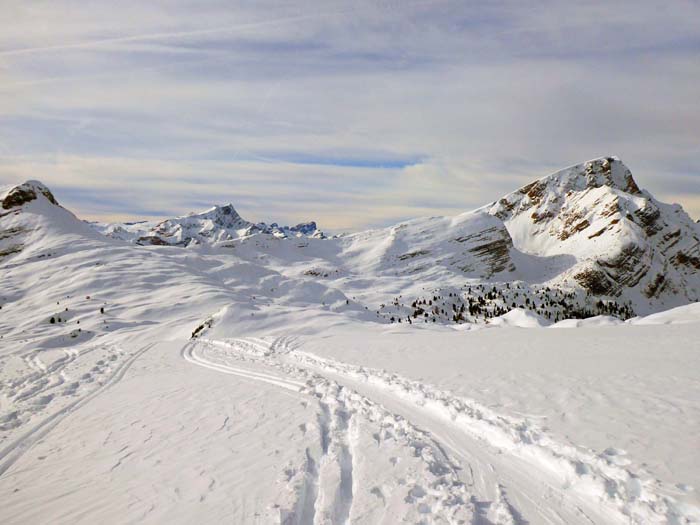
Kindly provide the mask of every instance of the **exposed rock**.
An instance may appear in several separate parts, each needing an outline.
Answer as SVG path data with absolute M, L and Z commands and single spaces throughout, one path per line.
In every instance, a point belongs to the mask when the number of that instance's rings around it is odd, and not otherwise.
M 166 246 L 170 244 L 165 241 L 157 236 L 145 236 L 137 239 L 136 243 L 144 245 L 153 245 Z
M 659 224 L 659 219 L 661 214 L 659 208 L 649 203 L 645 207 L 637 209 L 634 213 L 635 221 L 644 229 L 647 235 L 652 236 L 654 235 L 663 229 L 663 225 Z
M 657 297 L 663 290 L 666 286 L 667 282 L 663 274 L 657 274 L 653 281 L 646 287 L 644 291 L 645 295 L 649 298 Z
M 685 266 L 694 268 L 700 271 L 700 257 L 689 255 L 681 251 L 678 251 L 675 256 L 674 259 L 677 264 Z
M 617 288 L 614 283 L 605 272 L 599 269 L 587 268 L 574 275 L 575 280 L 585 289 L 591 294 L 601 296 L 616 296 Z
M 650 261 L 648 257 L 645 257 L 647 251 L 642 247 L 635 244 L 628 244 L 623 247 L 616 256 L 609 258 L 600 258 L 597 263 L 605 268 L 618 287 L 635 287 L 647 273 L 650 266 Z
M 430 252 L 426 250 L 418 250 L 416 251 L 400 255 L 397 258 L 402 261 L 408 260 L 417 257 L 428 255 Z
M 510 251 L 513 247 L 512 240 L 505 230 L 494 228 L 490 228 L 479 233 L 463 237 L 455 240 L 458 242 L 468 242 L 474 245 L 467 250 L 479 259 L 482 264 L 488 269 L 488 275 L 492 275 L 504 271 L 511 271 L 516 269 L 510 256 Z
M 573 213 L 564 219 L 563 223 L 563 227 L 559 234 L 559 239 L 563 241 L 579 232 L 584 230 L 590 226 L 589 221 L 585 219 L 581 220 L 582 218 L 581 213 Z
M 21 227 L 14 227 L 0 230 L 0 240 L 3 240 L 13 238 L 25 233 L 27 233 L 28 229 Z
M 24 246 L 21 244 L 16 244 L 10 246 L 6 248 L 0 249 L 0 258 L 2 258 L 15 254 L 19 253 L 23 250 Z
M 588 236 L 588 239 L 592 239 L 600 236 L 607 231 L 608 227 L 605 227 Z
M 53 205 L 59 205 L 52 193 L 41 183 L 34 181 L 28 181 L 11 189 L 5 196 L 2 202 L 2 208 L 7 209 L 18 207 L 37 199 L 37 193 L 44 195 Z

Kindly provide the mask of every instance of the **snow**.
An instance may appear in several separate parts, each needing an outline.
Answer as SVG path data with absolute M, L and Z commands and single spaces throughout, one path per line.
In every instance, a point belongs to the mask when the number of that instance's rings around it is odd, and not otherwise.
M 174 223 L 180 239 L 199 237 L 218 241 L 157 246 L 135 244 L 134 239 L 158 225 L 125 225 L 131 236 L 104 235 L 49 199 L 39 182 L 26 183 L 37 198 L 2 211 L 0 222 L 0 330 L 0 522 L 5 523 L 359 523 L 698 523 L 700 519 L 697 437 L 700 433 L 700 386 L 698 382 L 700 311 L 695 303 L 623 322 L 608 315 L 554 322 L 545 315 L 543 294 L 579 255 L 527 253 L 514 244 L 513 224 L 483 210 L 448 218 L 417 219 L 389 228 L 331 238 L 316 237 L 310 226 L 293 235 L 261 230 L 222 240 L 241 219 L 237 214 L 220 230 L 221 206 Z M 442 307 L 483 283 L 482 293 L 507 291 L 536 299 L 536 310 L 522 306 L 473 323 L 390 323 L 382 311 L 408 311 L 411 300 L 428 296 Z M 613 163 L 612 180 L 617 187 L 627 180 Z M 606 197 L 609 186 L 596 186 L 590 196 Z M 666 308 L 658 296 L 649 309 Z M 694 283 L 689 267 L 684 282 Z
M 554 328 L 574 328 L 600 326 L 616 326 L 624 323 L 620 319 L 610 316 L 600 315 L 585 319 L 566 319 L 558 322 L 551 326 Z
M 507 313 L 498 317 L 489 322 L 489 326 L 502 326 L 528 328 L 544 327 L 551 324 L 548 320 L 532 312 L 521 309 L 514 309 Z
M 641 317 L 629 320 L 629 324 L 640 325 L 678 324 L 696 323 L 700 322 L 700 302 L 688 305 L 681 306 L 669 310 L 656 313 L 645 317 Z
M 306 352 L 368 370 L 375 370 L 392 380 L 397 374 L 421 385 L 439 385 L 442 399 L 468 399 L 481 408 L 478 421 L 469 420 L 469 431 L 490 412 L 515 418 L 508 426 L 517 434 L 515 447 L 490 435 L 487 441 L 498 444 L 501 454 L 517 454 L 530 446 L 552 447 L 565 457 L 574 452 L 569 446 L 586 451 L 587 459 L 573 461 L 582 472 L 591 472 L 597 458 L 621 467 L 642 481 L 647 488 L 697 506 L 697 493 L 681 489 L 676 485 L 698 487 L 697 443 L 694 437 L 700 429 L 700 409 L 696 371 L 700 355 L 696 340 L 698 325 L 680 325 L 657 328 L 630 326 L 591 327 L 572 330 L 524 330 L 510 327 L 494 330 L 434 335 L 430 333 L 363 334 L 361 342 L 350 333 L 337 333 L 318 341 L 304 339 L 303 346 Z M 565 477 L 566 463 L 558 466 L 548 461 L 540 466 L 545 473 L 530 465 L 528 471 L 533 482 L 552 468 Z M 581 482 L 603 482 L 573 477 L 567 481 L 574 488 Z M 653 479 L 664 480 L 654 490 Z M 410 395 L 411 387 L 399 389 Z M 640 522 L 654 522 L 650 516 Z M 425 406 L 419 397 L 418 406 Z

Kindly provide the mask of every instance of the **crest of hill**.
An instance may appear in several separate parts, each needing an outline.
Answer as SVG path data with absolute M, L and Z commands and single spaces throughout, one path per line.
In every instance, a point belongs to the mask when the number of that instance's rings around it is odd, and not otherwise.
M 106 239 L 95 231 L 69 211 L 61 206 L 47 186 L 38 181 L 30 180 L 18 185 L 0 188 L 0 264 L 9 259 L 20 260 L 35 256 L 47 257 L 53 247 L 66 243 L 79 243 L 96 241 L 105 245 Z

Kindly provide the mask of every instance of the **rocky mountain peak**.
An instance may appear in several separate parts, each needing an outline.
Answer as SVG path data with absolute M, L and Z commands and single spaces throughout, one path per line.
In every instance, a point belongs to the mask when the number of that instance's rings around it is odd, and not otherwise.
M 533 208 L 537 210 L 531 217 L 536 223 L 553 216 L 557 210 L 563 207 L 574 197 L 580 197 L 582 192 L 607 188 L 612 193 L 644 198 L 645 194 L 640 189 L 626 165 L 616 157 L 601 157 L 559 171 L 535 181 L 504 197 L 491 205 L 490 212 L 503 220 L 507 220 L 518 214 Z
M 224 205 L 216 205 L 209 209 L 203 212 L 197 213 L 191 213 L 186 216 L 188 217 L 204 217 L 208 218 L 225 216 L 226 217 L 240 217 L 240 215 L 232 204 L 229 203 Z
M 59 205 L 57 201 L 49 189 L 42 182 L 31 180 L 16 186 L 12 187 L 4 193 L 1 200 L 3 209 L 10 209 L 18 207 L 35 200 L 41 196 L 45 197 L 49 202 L 55 205 Z
M 562 281 L 572 280 L 594 295 L 617 296 L 625 290 L 635 289 L 645 299 L 659 298 L 663 294 L 685 294 L 690 301 L 698 296 L 687 283 L 695 280 L 700 269 L 700 243 L 692 220 L 678 207 L 663 204 L 638 187 L 629 169 L 617 157 L 603 157 L 570 167 L 533 182 L 493 203 L 486 211 L 502 220 L 512 237 L 516 248 L 529 254 L 544 257 L 574 256 L 577 262 L 563 271 Z
M 612 156 L 592 160 L 584 163 L 582 174 L 586 180 L 586 187 L 591 188 L 606 186 L 634 195 L 641 195 L 642 193 L 627 166 L 619 159 L 619 158 Z

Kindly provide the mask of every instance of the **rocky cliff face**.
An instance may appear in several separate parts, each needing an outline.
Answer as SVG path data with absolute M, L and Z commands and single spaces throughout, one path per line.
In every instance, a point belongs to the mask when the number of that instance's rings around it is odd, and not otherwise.
M 490 205 L 487 211 L 503 221 L 511 235 L 516 247 L 529 254 L 540 256 L 567 254 L 575 256 L 575 263 L 562 271 L 557 280 L 581 286 L 592 294 L 612 296 L 631 295 L 643 300 L 680 297 L 684 302 L 697 300 L 700 285 L 700 229 L 679 206 L 660 203 L 647 192 L 640 189 L 628 168 L 616 157 L 608 157 L 593 160 L 561 171 L 532 183 Z

